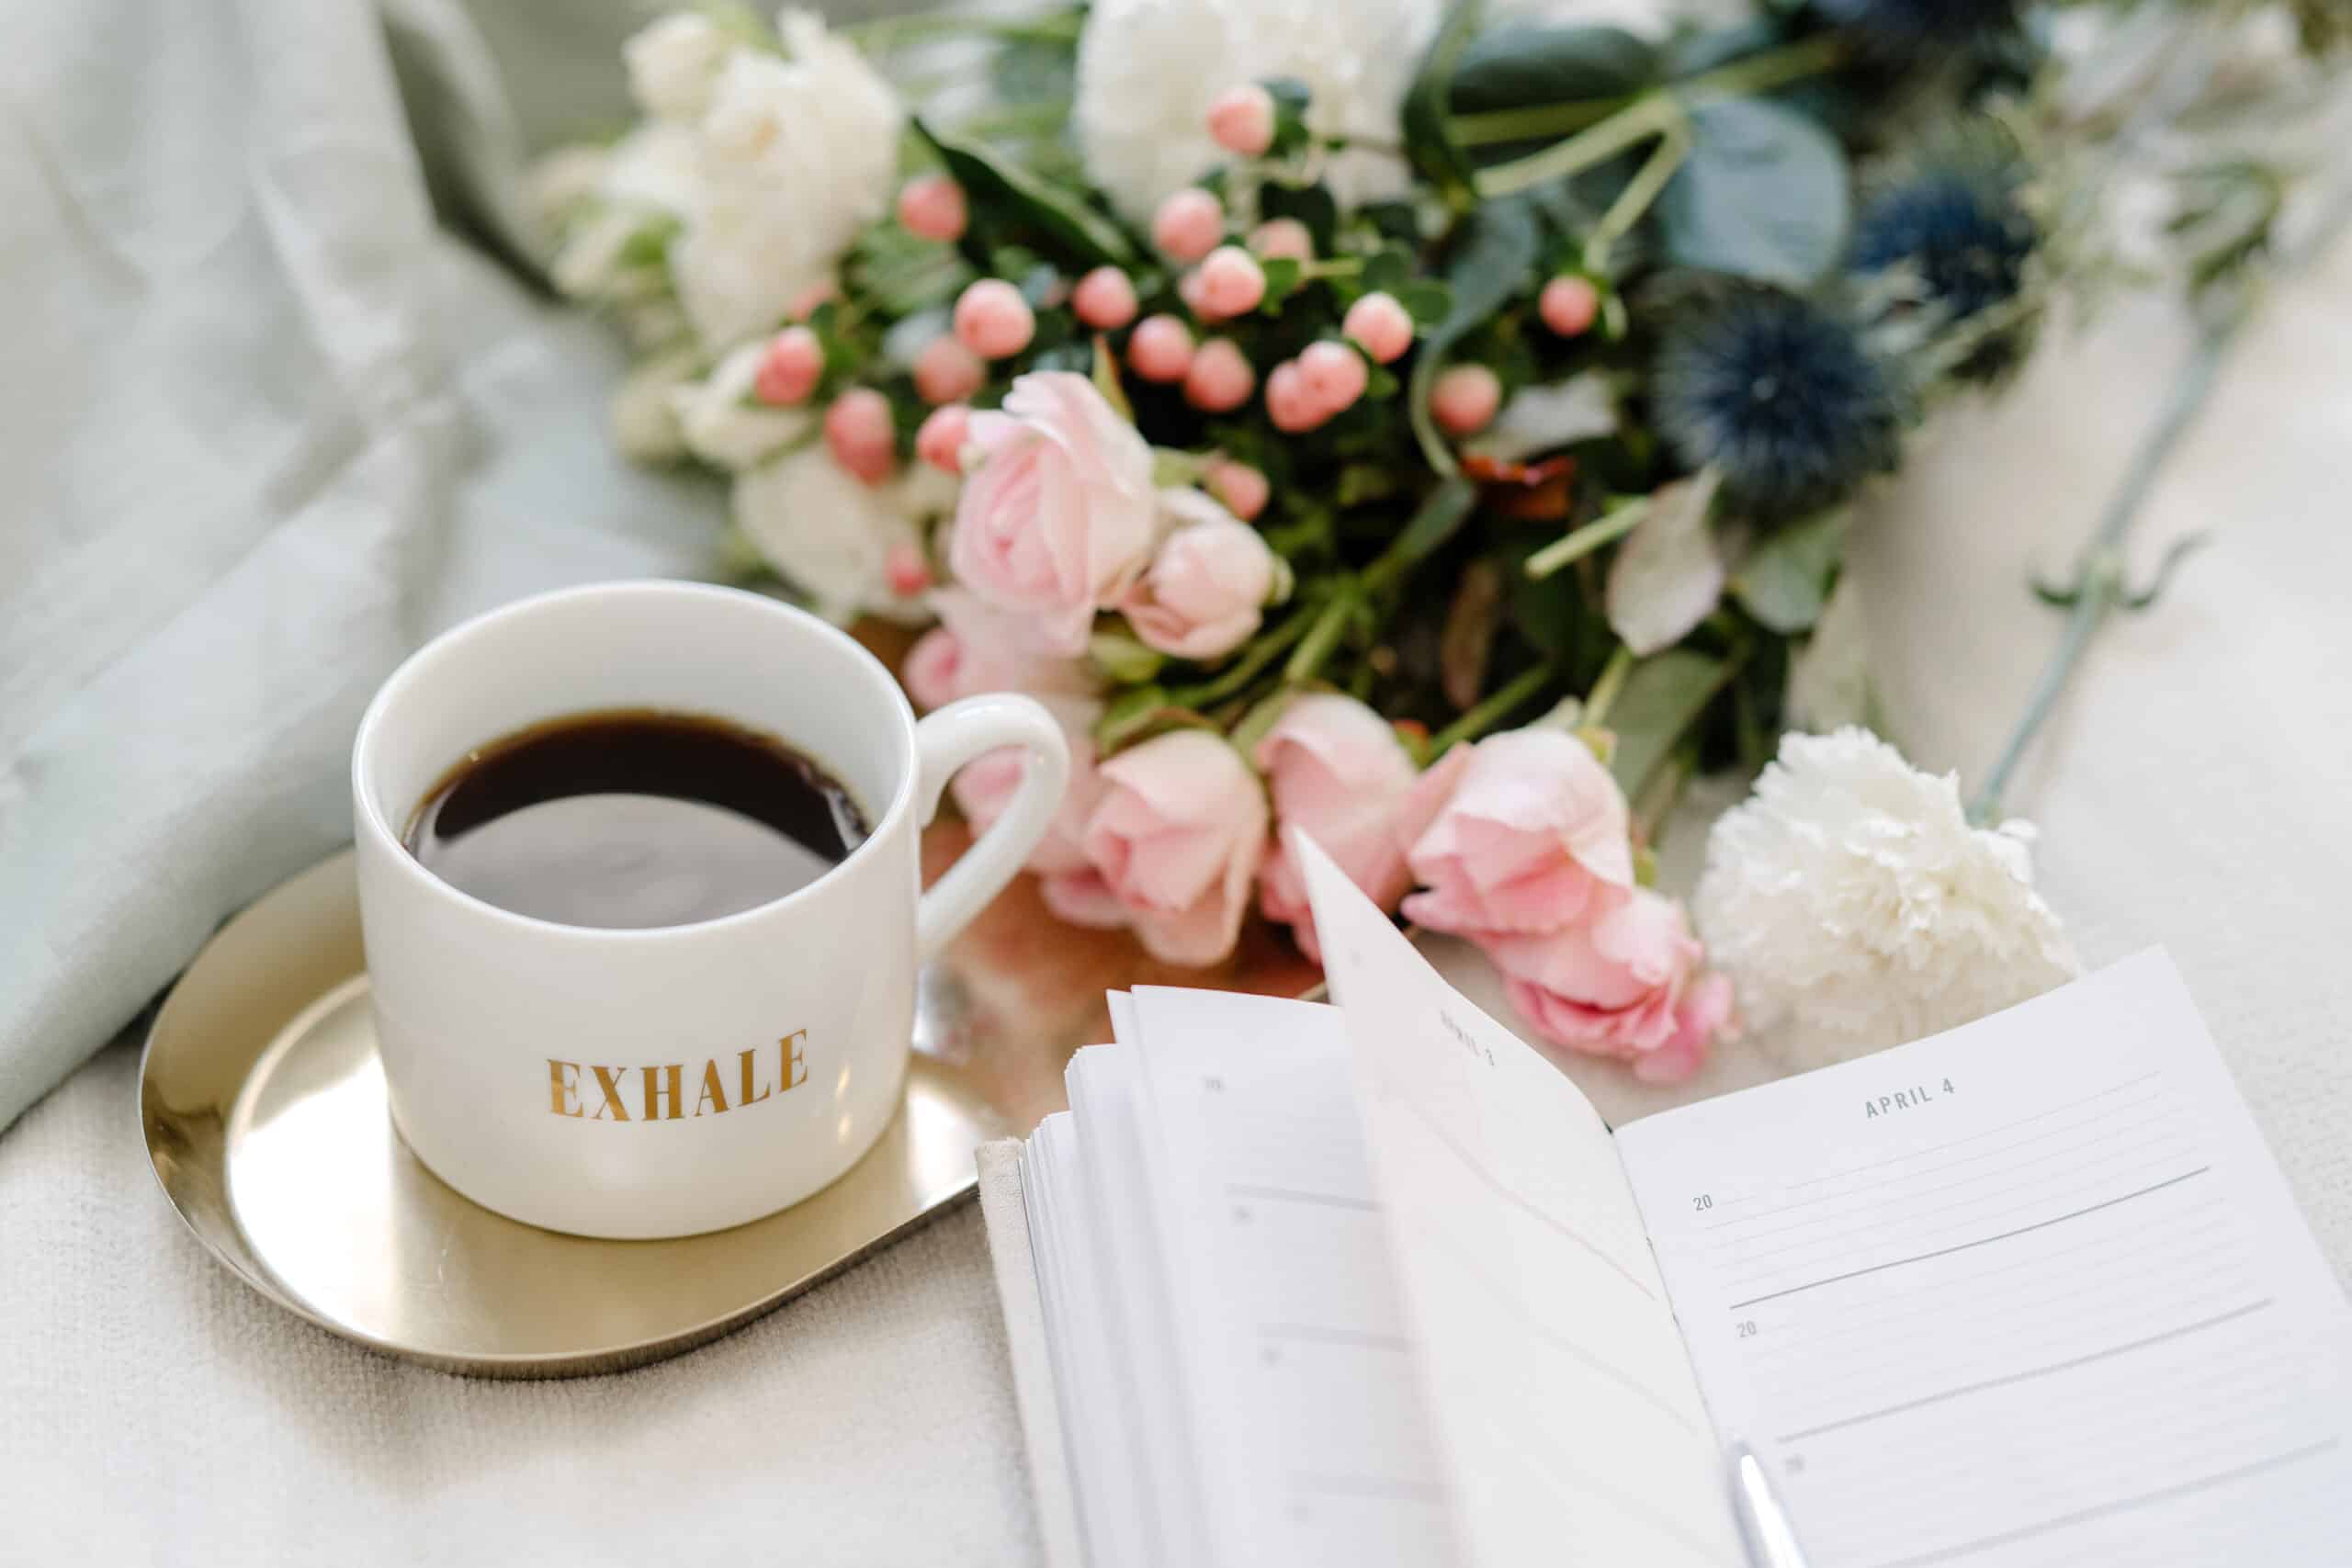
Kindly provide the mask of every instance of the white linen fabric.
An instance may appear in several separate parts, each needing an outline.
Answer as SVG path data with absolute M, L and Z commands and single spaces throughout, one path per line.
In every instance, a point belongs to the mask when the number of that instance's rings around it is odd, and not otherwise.
M 469 609 L 563 580 L 693 569 L 710 542 L 717 502 L 611 457 L 601 402 L 620 359 L 595 322 L 561 317 L 432 223 L 367 12 L 281 0 L 179 6 L 5 0 L 12 46 L 0 63 L 0 268 L 14 328 L 0 381 L 0 1121 L 37 1098 L 164 983 L 218 919 L 346 835 L 341 758 L 366 694 L 407 646 Z M 137 1131 L 134 1049 L 107 1049 L 0 1135 L 0 1563 L 216 1563 L 1035 1562 L 1006 1349 L 976 1211 L 963 1210 L 738 1335 L 675 1361 L 608 1378 L 534 1385 L 469 1382 L 370 1355 L 280 1314 L 212 1266 L 153 1188 Z M 2278 297 L 2161 490 L 2136 555 L 2192 526 L 2218 534 L 2159 608 L 2113 630 L 2010 802 L 2043 823 L 2043 883 L 2093 964 L 2157 941 L 2172 948 L 2339 1275 L 2352 1280 L 2352 985 L 2343 889 L 2352 886 L 2352 645 L 2340 599 L 2352 568 L 2343 458 L 2352 422 L 2352 245 Z M 2177 324 L 2154 306 L 2120 311 L 2086 342 L 2056 341 L 2007 403 L 1957 412 L 1864 529 L 1859 552 L 1884 705 L 1897 736 L 1925 763 L 1982 769 L 2059 627 L 2022 590 L 2025 567 L 2064 565 L 2185 346 Z M 499 144 L 512 129 L 466 71 L 438 75 L 457 141 Z M 504 184 L 461 163 L 435 187 L 468 192 L 476 226 L 503 238 Z M 1598 1063 L 1577 1074 L 1612 1120 L 1665 1100 Z M 476 48 L 460 12 L 413 0 L 434 50 Z M 1683 1097 L 1760 1077 L 1754 1053 L 1736 1048 Z M 485 7 L 512 34 L 547 7 Z

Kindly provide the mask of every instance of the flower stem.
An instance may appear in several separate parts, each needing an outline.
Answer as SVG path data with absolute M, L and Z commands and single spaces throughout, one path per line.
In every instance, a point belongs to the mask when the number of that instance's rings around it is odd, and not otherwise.
M 1284 677 L 1287 682 L 1301 682 L 1311 680 L 1335 649 L 1359 603 L 1352 587 L 1339 592 L 1318 615 L 1285 667 Z
M 1480 112 L 1453 117 L 1448 126 L 1456 144 L 1465 148 L 1566 135 L 1610 117 L 1634 101 L 1630 95 Z
M 1596 521 L 1577 528 L 1530 556 L 1524 564 L 1525 574 L 1532 580 L 1542 580 L 1630 533 L 1648 513 L 1653 504 L 1648 497 L 1641 497 L 1624 503 Z
M 1683 109 L 1665 92 L 1645 95 L 1606 118 L 1542 151 L 1481 170 L 1475 180 L 1478 196 L 1489 199 L 1506 196 L 1597 166 L 1647 140 L 1662 134 L 1683 118 Z
M 1615 243 L 1632 231 L 1681 166 L 1691 150 L 1693 140 L 1685 118 L 1669 122 L 1653 152 L 1611 204 L 1587 240 L 1583 256 L 1584 270 L 1597 276 L 1609 276 L 1609 254 Z
M 1304 613 L 1293 615 L 1281 626 L 1253 640 L 1231 664 L 1212 680 L 1189 687 L 1172 688 L 1166 695 L 1172 705 L 1195 709 L 1214 704 L 1247 687 L 1253 679 L 1309 630 L 1314 619 Z
M 1587 727 L 1598 728 L 1603 724 L 1607 714 L 1630 674 L 1635 661 L 1634 656 L 1629 647 L 1619 644 L 1588 694 L 1581 721 Z
M 1476 739 L 1534 697 L 1556 678 L 1556 671 L 1546 663 L 1530 668 L 1461 715 L 1454 722 L 1430 738 L 1426 754 L 1434 761 L 1458 741 Z

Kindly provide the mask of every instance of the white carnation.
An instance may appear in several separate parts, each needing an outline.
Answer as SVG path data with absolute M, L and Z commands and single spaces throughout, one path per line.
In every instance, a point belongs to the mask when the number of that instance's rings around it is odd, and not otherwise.
M 922 536 L 907 504 L 906 479 L 871 487 L 841 467 L 820 443 L 737 476 L 732 506 L 737 525 L 777 573 L 808 596 L 816 612 L 840 623 L 869 611 L 920 610 L 920 600 L 902 604 L 888 589 L 887 566 L 893 547 L 919 547 Z
M 685 449 L 674 393 L 691 381 L 696 365 L 691 351 L 671 353 L 639 363 L 621 380 L 609 404 L 608 422 L 616 448 L 633 461 L 650 463 L 670 461 L 684 456 Z
M 1225 158 L 1205 130 L 1208 108 L 1220 93 L 1238 85 L 1276 77 L 1296 77 L 1311 90 L 1307 123 L 1320 134 L 1350 134 L 1394 146 L 1400 141 L 1399 110 L 1423 52 L 1436 31 L 1443 8 L 1442 0 L 1094 0 L 1080 40 L 1074 120 L 1087 171 L 1129 218 L 1146 221 L 1160 200 Z M 1335 158 L 1324 175 L 1342 204 L 1403 194 L 1408 179 L 1402 161 L 1385 153 L 1356 149 Z
M 762 405 L 752 396 L 764 344 L 748 344 L 725 356 L 704 380 L 673 387 L 667 395 L 684 447 L 704 461 L 729 470 L 747 469 L 808 432 L 813 416 L 802 410 Z
M 725 60 L 698 127 L 699 186 L 684 231 L 670 250 L 672 272 L 682 303 L 707 347 L 715 352 L 775 327 L 797 295 L 828 278 L 859 230 L 886 211 L 895 187 L 904 109 L 891 88 L 849 43 L 833 36 L 809 13 L 786 12 L 779 24 L 789 59 L 739 49 Z
M 712 84 L 731 49 L 729 38 L 710 17 L 696 12 L 676 12 L 657 18 L 625 41 L 623 52 L 631 94 L 646 113 L 662 119 L 690 121 L 700 116 L 708 103 Z
M 1743 1019 L 1764 1033 L 1765 1048 L 1792 1066 L 1809 1066 L 1939 1032 L 2036 995 L 2075 976 L 2078 964 L 2055 916 L 2032 887 L 2026 823 L 1983 830 L 1968 826 L 1954 774 L 1933 776 L 1912 768 L 1891 745 L 1857 728 L 1821 736 L 1788 734 L 1748 799 L 1716 821 L 1692 905 L 1713 964 L 1735 977 Z

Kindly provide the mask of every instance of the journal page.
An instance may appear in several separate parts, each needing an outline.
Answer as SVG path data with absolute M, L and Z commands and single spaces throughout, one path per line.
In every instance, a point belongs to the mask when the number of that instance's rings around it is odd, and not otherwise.
M 1717 1426 L 1751 1440 L 1783 1478 L 1788 1506 L 1817 1568 L 2034 1568 L 2060 1564 L 2312 1564 L 2352 1561 L 2352 1388 L 2346 1384 L 2352 1317 L 2169 960 L 2152 952 L 2018 1008 L 1932 1039 L 1628 1124 L 1617 1135 Z
M 1732 1568 L 1743 1561 L 1727 1506 L 1724 1462 L 1608 1129 L 1572 1083 L 1517 1036 L 1465 1002 L 1309 840 L 1291 839 L 1306 871 L 1328 975 L 1347 1020 L 1361 1115 L 1383 1208 L 1390 1258 L 1401 1282 L 1463 1532 L 1476 1564 Z

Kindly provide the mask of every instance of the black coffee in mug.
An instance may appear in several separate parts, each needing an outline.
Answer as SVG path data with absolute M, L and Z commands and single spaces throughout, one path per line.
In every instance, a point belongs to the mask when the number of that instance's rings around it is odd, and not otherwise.
M 688 924 L 757 908 L 816 881 L 864 841 L 869 828 L 850 793 L 813 761 L 779 739 L 716 717 L 649 710 L 581 713 L 541 723 L 474 750 L 432 787 L 408 824 L 403 842 L 424 865 L 462 892 L 518 914 L 579 927 L 646 928 Z

